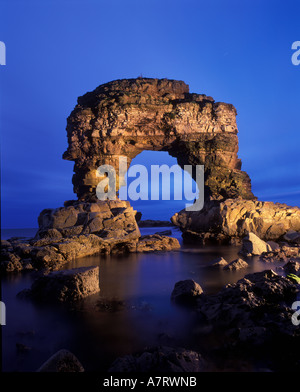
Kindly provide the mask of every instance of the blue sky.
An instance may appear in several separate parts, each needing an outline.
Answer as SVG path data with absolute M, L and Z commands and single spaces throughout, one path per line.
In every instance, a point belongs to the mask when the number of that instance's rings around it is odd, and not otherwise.
M 76 103 L 77 97 L 103 83 L 116 79 L 142 76 L 184 80 L 190 87 L 190 91 L 210 95 L 216 100 L 232 103 L 237 108 L 240 146 L 239 155 L 252 180 L 253 192 L 262 200 L 280 201 L 293 205 L 300 205 L 299 116 L 300 90 L 300 66 L 294 66 L 291 61 L 293 41 L 300 40 L 300 1 L 254 0 L 232 1 L 216 0 L 212 2 L 197 0 L 145 0 L 75 1 L 57 0 L 30 1 L 2 0 L 0 7 L 0 41 L 5 42 L 7 51 L 7 66 L 0 66 L 1 187 L 1 210 L 2 228 L 37 227 L 37 215 L 44 208 L 61 206 L 65 200 L 74 198 L 71 180 L 74 164 L 61 158 L 67 146 L 66 120 Z M 157 208 L 144 210 L 144 217 L 168 219 L 169 210 L 160 204 Z

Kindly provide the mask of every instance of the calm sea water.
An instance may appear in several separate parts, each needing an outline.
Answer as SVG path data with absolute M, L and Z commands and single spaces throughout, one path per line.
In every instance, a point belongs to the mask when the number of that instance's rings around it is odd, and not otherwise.
M 194 316 L 192 312 L 178 308 L 170 303 L 170 296 L 176 282 L 185 279 L 193 279 L 201 285 L 205 293 L 215 293 L 226 284 L 235 282 L 247 273 L 273 268 L 275 264 L 266 264 L 254 258 L 249 261 L 249 269 L 235 272 L 214 270 L 207 267 L 215 258 L 222 256 L 229 262 L 238 257 L 239 247 L 229 246 L 198 247 L 183 246 L 179 251 L 144 254 L 132 254 L 125 256 L 96 256 L 83 258 L 68 264 L 65 268 L 98 265 L 100 269 L 100 293 L 93 295 L 70 308 L 63 305 L 39 305 L 16 297 L 18 292 L 31 286 L 34 276 L 30 273 L 22 273 L 10 274 L 2 278 L 2 300 L 6 303 L 7 315 L 7 325 L 3 327 L 2 341 L 3 371 L 34 371 L 55 352 L 62 348 L 69 349 L 78 357 L 87 371 L 106 371 L 117 357 L 135 352 L 149 346 L 158 344 L 182 346 L 188 348 L 197 348 L 201 353 L 205 348 L 205 343 L 195 339 Z M 9 238 L 13 236 L 32 237 L 35 233 L 34 229 L 25 229 L 7 232 L 2 230 L 2 238 Z M 171 228 L 142 228 L 142 234 L 150 234 Z M 174 227 L 171 235 L 181 240 L 180 231 Z M 18 344 L 26 345 L 27 349 L 23 350 L 18 349 Z

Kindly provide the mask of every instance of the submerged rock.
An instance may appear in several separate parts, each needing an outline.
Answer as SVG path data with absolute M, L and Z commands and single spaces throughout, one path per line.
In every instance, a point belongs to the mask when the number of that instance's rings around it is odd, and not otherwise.
M 68 372 L 84 372 L 84 368 L 75 355 L 68 350 L 62 349 L 57 352 L 46 361 L 36 372 L 57 372 L 61 373 Z

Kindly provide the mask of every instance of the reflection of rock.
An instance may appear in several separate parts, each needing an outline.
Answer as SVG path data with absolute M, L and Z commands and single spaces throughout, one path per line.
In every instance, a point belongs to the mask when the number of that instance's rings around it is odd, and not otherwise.
M 255 255 L 260 255 L 265 252 L 271 251 L 272 249 L 270 245 L 262 240 L 253 233 L 250 233 L 244 237 L 242 245 L 241 254 L 248 256 Z
M 185 303 L 194 302 L 203 292 L 203 291 L 200 285 L 193 280 L 183 280 L 185 281 L 180 281 L 176 283 L 172 292 L 171 296 L 171 300 L 177 303 Z
M 46 361 L 37 371 L 38 372 L 85 372 L 83 367 L 75 355 L 67 350 L 63 349 L 57 352 Z
M 241 238 L 251 232 L 255 234 L 260 238 L 264 240 L 277 240 L 290 230 L 300 230 L 300 209 L 297 207 L 289 207 L 285 204 L 239 199 L 229 199 L 222 201 L 214 200 L 206 201 L 204 208 L 201 211 L 191 212 L 183 210 L 173 216 L 171 220 L 176 225 L 180 227 L 183 232 L 183 238 L 193 236 L 195 241 L 202 242 L 213 240 L 226 243 L 232 241 L 232 237 L 237 237 Z
M 248 266 L 248 263 L 243 260 L 239 258 L 235 260 L 224 266 L 224 270 L 238 270 L 249 267 Z
M 27 296 L 35 300 L 61 302 L 71 302 L 79 300 L 100 291 L 99 282 L 99 267 L 83 267 L 81 268 L 52 272 L 47 275 L 37 278 L 33 283 L 30 290 L 26 292 Z
M 199 353 L 181 348 L 172 348 L 164 346 L 160 346 L 147 349 L 142 353 L 135 355 L 128 355 L 119 358 L 113 363 L 108 371 L 111 372 L 184 372 L 199 372 L 204 371 L 206 364 L 202 357 Z

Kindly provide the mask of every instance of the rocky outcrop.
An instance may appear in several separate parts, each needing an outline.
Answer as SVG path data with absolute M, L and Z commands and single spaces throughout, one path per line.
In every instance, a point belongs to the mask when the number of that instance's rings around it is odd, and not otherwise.
M 203 292 L 202 288 L 201 287 L 198 283 L 193 280 L 187 279 L 189 280 L 178 281 L 175 285 L 171 295 L 171 299 L 172 301 L 180 304 L 181 303 L 193 303 Z
M 215 351 L 216 358 L 224 358 L 228 361 L 228 352 L 236 352 L 236 356 L 243 353 L 255 363 L 267 363 L 272 370 L 300 370 L 298 348 L 300 341 L 300 331 L 299 326 L 293 324 L 291 320 L 294 313 L 291 306 L 299 294 L 299 286 L 293 280 L 276 274 L 272 269 L 247 275 L 236 283 L 225 286 L 219 293 L 212 295 L 203 294 L 197 299 L 198 323 L 198 334 L 195 338 L 209 339 L 218 336 L 218 341 L 210 346 L 210 352 Z
M 261 240 L 276 240 L 280 239 L 290 230 L 300 230 L 300 208 L 296 207 L 290 207 L 285 204 L 274 203 L 270 202 L 263 202 L 255 200 L 246 200 L 238 198 L 236 199 L 229 199 L 221 201 L 217 200 L 211 200 L 206 202 L 204 208 L 200 211 L 191 212 L 183 210 L 175 214 L 171 219 L 174 224 L 180 227 L 183 232 L 183 238 L 187 240 L 190 239 L 204 243 L 208 241 L 229 242 L 235 237 L 242 238 L 251 232 L 258 236 Z
M 45 245 L 47 241 L 60 240 L 64 238 L 75 236 L 94 234 L 110 242 L 114 241 L 129 240 L 140 238 L 140 232 L 135 217 L 136 213 L 127 201 L 115 200 L 102 201 L 98 200 L 91 203 L 85 203 L 77 201 L 72 201 L 66 202 L 64 207 L 53 209 L 46 209 L 41 212 L 38 219 L 39 229 L 36 238 L 41 240 L 38 244 Z
M 162 346 L 146 349 L 145 351 L 135 355 L 129 355 L 119 358 L 113 363 L 108 371 L 111 372 L 160 372 L 198 372 L 205 371 L 206 364 L 201 355 L 197 352 L 180 348 L 174 348 Z
M 87 202 L 71 201 L 66 202 L 64 207 L 43 210 L 38 218 L 39 228 L 35 238 L 26 241 L 14 239 L 2 243 L 0 269 L 5 272 L 12 272 L 35 269 L 58 270 L 66 263 L 78 258 L 99 254 L 161 251 L 166 251 L 181 248 L 177 239 L 163 235 L 156 234 L 149 236 L 141 236 L 135 217 L 135 212 L 127 201 L 117 200 L 108 201 Z
M 203 94 L 190 93 L 188 85 L 181 81 L 162 79 L 139 78 L 113 81 L 102 85 L 78 98 L 78 102 L 67 121 L 68 148 L 62 157 L 75 162 L 73 180 L 74 190 L 79 199 L 89 200 L 95 198 L 95 191 L 100 179 L 97 175 L 96 169 L 101 165 L 106 164 L 112 165 L 116 170 L 117 178 L 117 189 L 123 182 L 123 174 L 118 172 L 119 157 L 127 157 L 128 168 L 132 159 L 144 150 L 167 151 L 177 159 L 179 165 L 205 165 L 205 188 L 206 196 L 227 198 L 240 196 L 246 199 L 253 198 L 250 181 L 247 173 L 241 171 L 241 160 L 237 157 L 238 147 L 236 116 L 237 112 L 233 105 L 214 101 L 214 99 Z
M 47 275 L 37 278 L 32 284 L 31 289 L 20 293 L 20 297 L 25 297 L 40 301 L 55 302 L 63 302 L 70 303 L 77 301 L 100 291 L 99 282 L 99 267 L 83 267 L 81 268 L 52 272 Z

